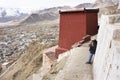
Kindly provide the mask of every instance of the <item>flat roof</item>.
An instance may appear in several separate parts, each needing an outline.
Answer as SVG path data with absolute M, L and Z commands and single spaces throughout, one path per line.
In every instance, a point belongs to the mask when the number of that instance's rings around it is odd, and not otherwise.
M 79 8 L 81 9 L 77 9 L 67 10 L 61 10 L 59 11 L 60 15 L 62 13 L 73 13 L 86 12 L 94 12 L 98 13 L 99 11 L 98 7 L 97 9 L 93 8 Z

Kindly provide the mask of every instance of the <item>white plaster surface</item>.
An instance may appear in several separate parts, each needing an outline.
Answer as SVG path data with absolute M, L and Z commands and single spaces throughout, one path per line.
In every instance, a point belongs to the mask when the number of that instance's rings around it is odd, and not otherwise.
M 96 52 L 94 60 L 93 69 L 94 76 L 94 80 L 120 80 L 120 25 L 115 25 L 115 23 L 113 23 L 111 24 L 110 18 L 111 16 L 107 15 L 103 15 L 105 16 L 102 16 L 100 24 L 100 26 L 97 38 L 98 43 Z M 116 18 L 116 15 L 113 15 L 112 14 L 112 19 L 115 16 Z

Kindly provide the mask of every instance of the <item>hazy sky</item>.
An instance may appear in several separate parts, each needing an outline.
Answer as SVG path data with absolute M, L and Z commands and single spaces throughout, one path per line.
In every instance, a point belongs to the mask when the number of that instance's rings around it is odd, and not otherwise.
M 91 2 L 91 3 L 95 1 L 96 0 L 0 0 L 0 7 L 11 8 L 18 8 L 23 9 L 28 11 L 33 10 L 41 9 L 46 8 L 57 6 L 69 5 L 72 6 L 78 5 L 78 4 L 86 2 Z

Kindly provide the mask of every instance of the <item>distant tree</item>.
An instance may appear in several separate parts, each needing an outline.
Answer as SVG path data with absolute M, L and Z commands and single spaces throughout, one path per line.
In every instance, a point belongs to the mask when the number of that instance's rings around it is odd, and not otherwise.
M 4 9 L 1 13 L 1 16 L 4 17 L 5 17 L 7 13 L 6 12 Z

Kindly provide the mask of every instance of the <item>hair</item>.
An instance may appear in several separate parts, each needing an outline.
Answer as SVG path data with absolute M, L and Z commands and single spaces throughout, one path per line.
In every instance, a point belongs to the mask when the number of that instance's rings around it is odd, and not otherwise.
M 97 44 L 97 41 L 95 40 L 93 40 L 93 43 Z

